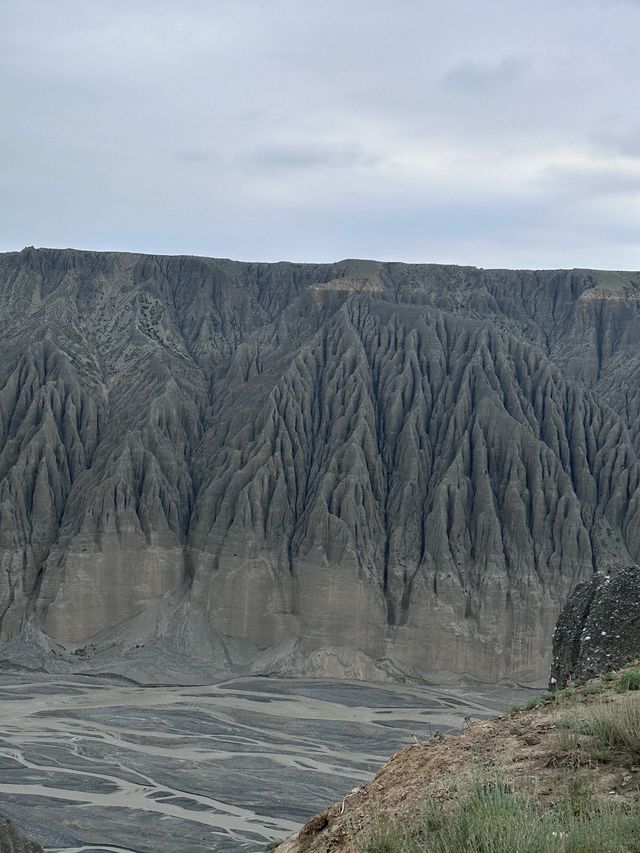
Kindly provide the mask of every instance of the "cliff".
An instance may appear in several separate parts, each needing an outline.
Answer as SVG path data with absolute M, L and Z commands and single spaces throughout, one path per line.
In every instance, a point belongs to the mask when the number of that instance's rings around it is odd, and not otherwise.
M 247 667 L 259 657 L 261 671 L 401 677 L 447 671 L 493 680 L 508 677 L 530 682 L 545 676 L 550 661 L 550 635 L 560 610 L 575 586 L 612 561 L 640 561 L 639 486 L 640 410 L 640 276 L 636 273 L 490 271 L 463 267 L 348 261 L 332 264 L 254 264 L 202 258 L 148 256 L 30 248 L 0 256 L 0 302 L 4 327 L 0 348 L 0 639 L 42 650 L 47 644 L 88 661 L 110 642 L 122 657 L 160 641 L 214 660 L 222 672 Z

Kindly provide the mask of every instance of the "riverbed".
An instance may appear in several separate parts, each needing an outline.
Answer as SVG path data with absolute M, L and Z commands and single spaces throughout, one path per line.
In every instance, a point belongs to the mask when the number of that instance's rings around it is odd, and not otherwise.
M 320 680 L 241 678 L 203 687 L 143 687 L 85 676 L 62 676 L 0 672 L 0 812 L 14 820 L 27 835 L 55 853 L 181 853 L 261 851 L 270 841 L 288 836 L 315 813 L 365 782 L 400 748 L 439 732 L 452 733 L 463 727 L 465 717 L 483 720 L 527 699 L 532 692 L 505 687 L 415 687 Z

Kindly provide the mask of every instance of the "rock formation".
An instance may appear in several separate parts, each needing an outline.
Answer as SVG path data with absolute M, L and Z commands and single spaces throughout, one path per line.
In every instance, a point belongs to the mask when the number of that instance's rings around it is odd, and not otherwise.
M 511 677 L 530 682 L 545 675 L 555 619 L 573 588 L 611 560 L 640 561 L 640 381 L 640 273 L 490 271 L 464 267 L 347 261 L 331 265 L 239 263 L 221 260 L 27 248 L 0 256 L 0 308 L 4 322 L 0 363 L 0 639 L 9 640 L 35 626 L 56 642 L 85 649 L 162 601 L 178 601 L 170 632 L 194 646 L 208 630 L 221 657 L 231 661 L 240 642 L 244 656 L 294 642 L 301 665 L 313 655 L 316 671 L 328 672 L 321 660 L 359 656 L 396 673 L 464 672 L 489 680 Z
M 38 844 L 27 839 L 19 829 L 8 819 L 0 817 L 0 853 L 43 853 L 43 848 Z
M 553 637 L 553 653 L 550 677 L 552 687 L 564 688 L 570 680 L 583 681 L 624 664 L 630 656 L 637 656 L 640 651 L 640 566 L 633 565 L 622 567 L 614 567 L 593 576 L 585 583 L 578 586 L 561 612 Z

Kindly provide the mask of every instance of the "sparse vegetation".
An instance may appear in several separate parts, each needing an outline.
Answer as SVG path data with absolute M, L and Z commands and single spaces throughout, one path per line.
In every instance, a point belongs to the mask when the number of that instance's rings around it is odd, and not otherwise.
M 91 645 L 76 648 L 70 653 L 74 656 L 83 659 L 89 657 L 95 652 L 96 648 L 95 644 L 89 644 Z
M 586 696 L 591 695 L 597 695 L 603 693 L 606 688 L 604 683 L 598 680 L 593 680 L 582 687 L 582 694 Z
M 475 853 L 600 853 L 631 850 L 640 837 L 640 813 L 626 805 L 609 803 L 591 793 L 580 780 L 571 780 L 561 798 L 550 808 L 544 808 L 537 798 L 517 792 L 513 787 L 500 780 L 477 779 L 469 784 L 458 798 L 452 811 L 448 812 L 437 803 L 427 802 L 424 814 L 410 826 L 405 822 L 378 822 L 358 849 L 362 853 Z
M 633 696 L 629 696 L 614 705 L 610 704 L 604 704 L 593 711 L 585 721 L 582 732 L 591 736 L 599 747 L 613 749 L 623 749 L 636 755 L 640 755 L 640 698 Z
M 632 757 L 640 755 L 640 699 L 635 696 L 627 696 L 615 703 L 603 702 L 590 706 L 584 713 L 563 717 L 556 720 L 555 726 L 558 731 L 558 750 L 565 754 L 571 753 L 586 760 L 590 759 L 601 762 L 610 762 L 616 759 L 620 751 L 626 752 Z
M 524 710 L 531 710 L 551 701 L 555 701 L 555 695 L 551 692 L 547 692 L 532 699 L 524 705 Z

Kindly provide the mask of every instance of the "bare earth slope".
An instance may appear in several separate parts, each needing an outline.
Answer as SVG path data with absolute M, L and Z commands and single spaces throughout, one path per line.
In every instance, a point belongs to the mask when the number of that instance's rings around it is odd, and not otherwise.
M 560 851 L 590 850 L 606 853 L 637 853 L 640 789 L 639 742 L 640 698 L 638 691 L 618 693 L 615 685 L 630 674 L 639 676 L 638 663 L 577 688 L 540 697 L 523 708 L 489 721 L 475 721 L 468 717 L 464 733 L 455 737 L 435 736 L 429 741 L 409 746 L 395 754 L 370 782 L 355 788 L 343 799 L 309 820 L 300 830 L 275 849 L 282 853 L 359 853 L 440 850 L 444 847 L 398 838 L 396 843 L 374 843 L 379 827 L 396 826 L 411 833 L 424 819 L 426 802 L 438 806 L 446 820 L 454 821 L 469 785 L 501 785 L 535 801 L 539 824 L 534 818 L 533 835 L 525 835 L 525 826 L 515 828 L 516 842 L 505 842 L 505 827 L 495 814 L 485 813 L 482 820 L 489 844 L 458 845 L 450 841 L 445 850 Z M 602 807 L 620 809 L 616 816 L 635 815 L 631 844 L 611 838 L 605 827 L 603 840 L 595 837 L 596 819 L 590 827 L 585 821 L 598 816 Z M 625 743 L 609 735 L 609 744 L 595 737 L 595 720 L 626 720 Z M 577 843 L 567 835 L 562 813 L 567 806 L 571 817 L 582 819 L 588 846 Z M 555 831 L 542 821 L 555 813 Z
M 34 629 L 90 657 L 104 639 L 140 647 L 161 635 L 180 648 L 204 653 L 229 670 L 262 654 L 263 669 L 338 674 L 466 672 L 491 681 L 510 676 L 531 682 L 546 674 L 554 621 L 572 588 L 612 560 L 639 561 L 640 274 L 581 271 L 515 272 L 347 260 L 333 265 L 251 264 L 200 258 L 148 256 L 30 248 L 0 256 L 0 306 L 4 330 L 0 343 L 0 639 L 33 636 Z

